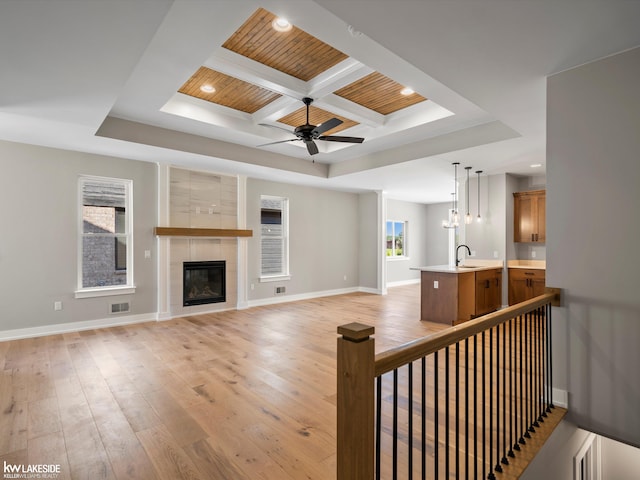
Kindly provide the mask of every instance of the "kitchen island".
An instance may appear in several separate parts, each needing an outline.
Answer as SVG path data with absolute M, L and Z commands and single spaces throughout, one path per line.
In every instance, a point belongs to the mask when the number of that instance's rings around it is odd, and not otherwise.
M 499 309 L 502 304 L 502 278 L 503 262 L 499 260 L 473 260 L 467 264 L 455 267 L 443 265 L 420 267 L 414 269 L 421 271 L 421 320 L 442 323 L 450 325 L 456 325 Z

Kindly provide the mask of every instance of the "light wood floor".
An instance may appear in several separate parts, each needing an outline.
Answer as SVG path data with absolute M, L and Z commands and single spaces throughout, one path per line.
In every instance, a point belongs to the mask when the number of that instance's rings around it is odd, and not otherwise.
M 445 328 L 441 325 L 419 322 L 419 285 L 391 288 L 387 296 L 355 294 L 150 323 L 0 343 L 0 461 L 16 464 L 61 464 L 61 479 L 328 479 L 335 478 L 335 369 L 337 326 L 355 321 L 376 326 L 376 352 Z

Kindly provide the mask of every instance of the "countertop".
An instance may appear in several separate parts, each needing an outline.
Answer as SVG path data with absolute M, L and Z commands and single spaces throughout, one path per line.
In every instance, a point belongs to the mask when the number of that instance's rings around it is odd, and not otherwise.
M 507 268 L 533 269 L 546 270 L 546 260 L 509 260 L 507 263 Z
M 472 272 L 488 270 L 503 269 L 503 261 L 499 260 L 478 260 L 470 259 L 458 267 L 446 265 L 439 265 L 419 267 L 411 268 L 412 270 L 416 270 L 428 272 L 447 273 L 451 273 L 456 274 Z

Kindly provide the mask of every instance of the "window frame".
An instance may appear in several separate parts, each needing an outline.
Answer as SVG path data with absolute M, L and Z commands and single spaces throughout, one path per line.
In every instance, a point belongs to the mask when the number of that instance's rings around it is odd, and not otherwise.
M 134 262 L 133 209 L 133 181 L 129 179 L 88 175 L 79 175 L 77 185 L 77 275 L 77 288 L 75 292 L 75 298 L 86 298 L 117 295 L 122 295 L 135 293 L 134 272 L 133 266 Z M 83 192 L 85 184 L 93 182 L 122 184 L 125 190 L 125 210 L 124 233 L 114 233 L 113 237 L 115 246 L 119 238 L 126 238 L 126 270 L 117 269 L 114 263 L 114 273 L 126 275 L 126 284 L 91 287 L 83 287 L 83 240 L 88 234 L 84 232 Z
M 402 224 L 402 236 L 403 244 L 402 248 L 403 254 L 401 255 L 395 255 L 395 248 L 391 248 L 393 255 L 388 255 L 389 249 L 385 246 L 385 258 L 392 261 L 395 260 L 405 260 L 409 259 L 408 250 L 407 232 L 408 232 L 408 220 L 397 220 L 387 219 L 385 223 L 385 243 L 389 235 L 388 232 L 389 224 L 391 223 L 393 227 L 392 232 L 392 245 L 395 245 L 395 240 L 397 236 L 395 230 L 397 224 Z
M 259 282 L 273 282 L 291 279 L 289 260 L 289 239 L 290 235 L 289 228 L 289 198 L 280 196 L 270 195 L 260 195 L 259 210 L 260 232 L 260 249 Z M 262 259 L 264 254 L 262 242 L 263 238 L 262 229 L 262 220 L 263 200 L 272 200 L 282 202 L 281 217 L 282 233 L 281 237 L 282 243 L 282 263 L 283 267 L 281 272 L 276 274 L 267 274 L 263 273 L 263 268 Z

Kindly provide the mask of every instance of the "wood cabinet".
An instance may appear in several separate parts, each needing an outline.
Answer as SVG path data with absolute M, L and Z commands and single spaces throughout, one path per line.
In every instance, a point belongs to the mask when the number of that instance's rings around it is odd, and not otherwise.
M 500 308 L 502 304 L 502 268 L 484 270 L 456 272 L 421 271 L 421 320 L 455 325 L 494 311 Z
M 500 308 L 502 304 L 501 300 L 502 296 L 502 270 L 486 270 L 484 271 L 479 271 L 475 273 L 475 316 L 480 316 L 494 311 Z
M 541 295 L 545 292 L 545 270 L 537 269 L 509 268 L 508 270 L 509 280 L 508 291 L 509 301 L 509 305 L 513 305 Z
M 536 191 L 514 192 L 514 242 L 544 243 L 546 240 L 546 190 L 534 190 Z

